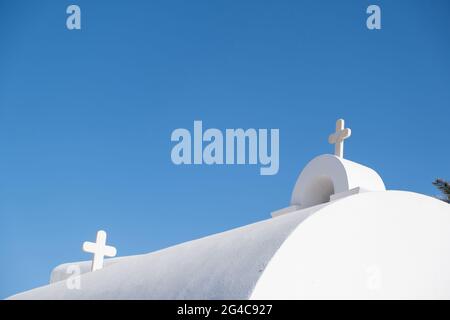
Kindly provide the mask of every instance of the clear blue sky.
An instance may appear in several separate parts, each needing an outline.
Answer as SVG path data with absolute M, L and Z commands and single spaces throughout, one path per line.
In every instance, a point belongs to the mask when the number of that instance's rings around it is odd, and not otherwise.
M 410 190 L 431 195 L 437 194 L 431 183 L 436 177 L 449 178 L 450 54 L 450 1 L 421 1 L 131 1 L 42 1 L 0 0 L 0 298 L 47 283 L 51 269 L 61 263 L 89 259 L 81 250 L 82 241 L 93 240 L 98 229 L 106 229 L 120 256 L 144 253 L 267 218 L 271 211 L 287 205 L 298 174 L 307 162 L 315 156 L 334 151 L 326 141 L 338 117 L 344 117 L 354 134 L 346 144 L 346 157 L 371 167 L 379 172 L 389 189 Z M 192 128 L 193 120 L 203 120 L 204 127 L 229 128 L 280 128 L 280 172 L 274 176 L 259 176 L 259 166 L 174 166 L 171 161 L 171 131 L 177 128 Z M 82 9 L 82 31 L 66 30 L 66 6 L 77 3 Z M 369 31 L 365 25 L 368 4 L 379 4 L 382 10 L 382 31 Z

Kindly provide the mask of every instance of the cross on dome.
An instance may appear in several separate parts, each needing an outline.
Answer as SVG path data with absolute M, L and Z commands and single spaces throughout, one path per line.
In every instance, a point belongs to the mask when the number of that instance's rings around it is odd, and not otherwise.
M 93 253 L 92 267 L 92 271 L 99 270 L 103 268 L 104 256 L 111 257 L 116 256 L 117 251 L 114 247 L 106 245 L 106 241 L 107 235 L 105 231 L 101 230 L 97 232 L 96 241 L 95 243 L 89 242 L 84 242 L 82 247 L 84 252 Z
M 343 158 L 344 154 L 344 140 L 350 137 L 351 135 L 351 129 L 347 128 L 343 128 L 346 126 L 345 125 L 344 119 L 338 119 L 336 123 L 336 132 L 330 135 L 328 140 L 330 144 L 334 144 L 335 146 L 335 155 L 339 157 Z

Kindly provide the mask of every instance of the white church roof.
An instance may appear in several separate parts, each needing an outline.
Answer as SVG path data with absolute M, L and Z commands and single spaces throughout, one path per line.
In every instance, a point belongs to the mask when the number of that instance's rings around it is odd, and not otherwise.
M 103 255 L 94 263 L 96 271 L 91 272 L 91 261 L 60 265 L 53 271 L 49 285 L 15 295 L 11 299 L 278 299 L 450 299 L 450 206 L 442 201 L 416 193 L 401 191 L 386 191 L 382 179 L 374 170 L 343 158 L 343 142 L 351 133 L 342 120 L 338 120 L 335 133 L 330 136 L 330 142 L 336 144 L 335 155 L 322 155 L 312 160 L 301 173 L 293 192 L 290 206 L 272 213 L 271 219 L 147 254 L 106 260 L 103 268 Z M 81 268 L 80 288 L 69 286 L 68 270 L 75 265 Z M 103 254 L 114 256 L 114 247 L 105 247 L 106 235 L 100 231 L 96 240 L 101 240 Z M 97 250 L 98 241 L 87 245 L 89 252 Z
M 65 280 L 13 296 L 12 299 L 312 299 L 345 298 L 362 299 L 397 299 L 420 298 L 449 299 L 450 292 L 450 206 L 442 201 L 415 193 L 400 191 L 382 191 L 355 194 L 336 201 L 285 214 L 278 217 L 148 254 L 121 258 L 114 261 L 101 270 L 81 274 L 81 290 L 69 289 Z M 56 274 L 64 274 L 68 264 L 55 269 Z M 80 264 L 86 269 L 88 262 Z
M 149 254 L 106 260 L 110 262 L 103 269 L 89 273 L 90 262 L 72 263 L 59 266 L 52 273 L 52 284 L 10 297 L 14 299 L 249 299 L 254 287 L 272 257 L 293 230 L 307 217 L 323 206 L 317 206 L 275 219 L 271 219 L 185 243 Z M 81 290 L 68 289 L 65 279 L 69 276 L 66 271 L 70 265 L 80 265 L 84 274 L 81 275 Z

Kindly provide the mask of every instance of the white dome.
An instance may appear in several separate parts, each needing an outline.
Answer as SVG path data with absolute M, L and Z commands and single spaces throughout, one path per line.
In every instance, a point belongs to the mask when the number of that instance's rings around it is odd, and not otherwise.
M 273 257 L 254 289 L 251 299 L 432 299 L 450 299 L 450 205 L 436 199 L 415 193 L 399 191 L 385 191 L 362 193 L 345 198 L 325 206 L 298 226 Z

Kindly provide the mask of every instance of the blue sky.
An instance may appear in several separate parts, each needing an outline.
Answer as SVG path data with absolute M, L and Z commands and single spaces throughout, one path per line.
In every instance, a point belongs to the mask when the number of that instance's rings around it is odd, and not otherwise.
M 370 166 L 379 172 L 388 188 L 414 191 L 430 195 L 438 194 L 430 183 L 437 177 L 450 178 L 448 163 L 450 152 L 448 146 L 450 106 L 450 5 L 448 1 L 219 1 L 44 1 L 0 0 L 0 298 L 47 283 L 51 269 L 60 263 L 90 259 L 81 249 L 82 241 L 94 240 L 97 229 L 105 229 L 120 255 L 145 253 L 182 242 L 268 218 L 271 211 L 287 205 L 298 174 L 308 161 L 320 154 L 334 152 L 327 140 L 337 118 L 343 117 L 354 133 L 346 143 L 346 158 Z M 176 166 L 172 164 L 170 135 L 175 128 L 192 128 L 194 120 L 201 120 L 206 128 L 280 128 L 280 172 L 274 176 L 259 176 L 259 166 Z M 82 31 L 66 30 L 66 7 L 74 2 L 82 9 Z M 365 25 L 368 4 L 379 4 L 382 10 L 382 30 L 370 32 Z

